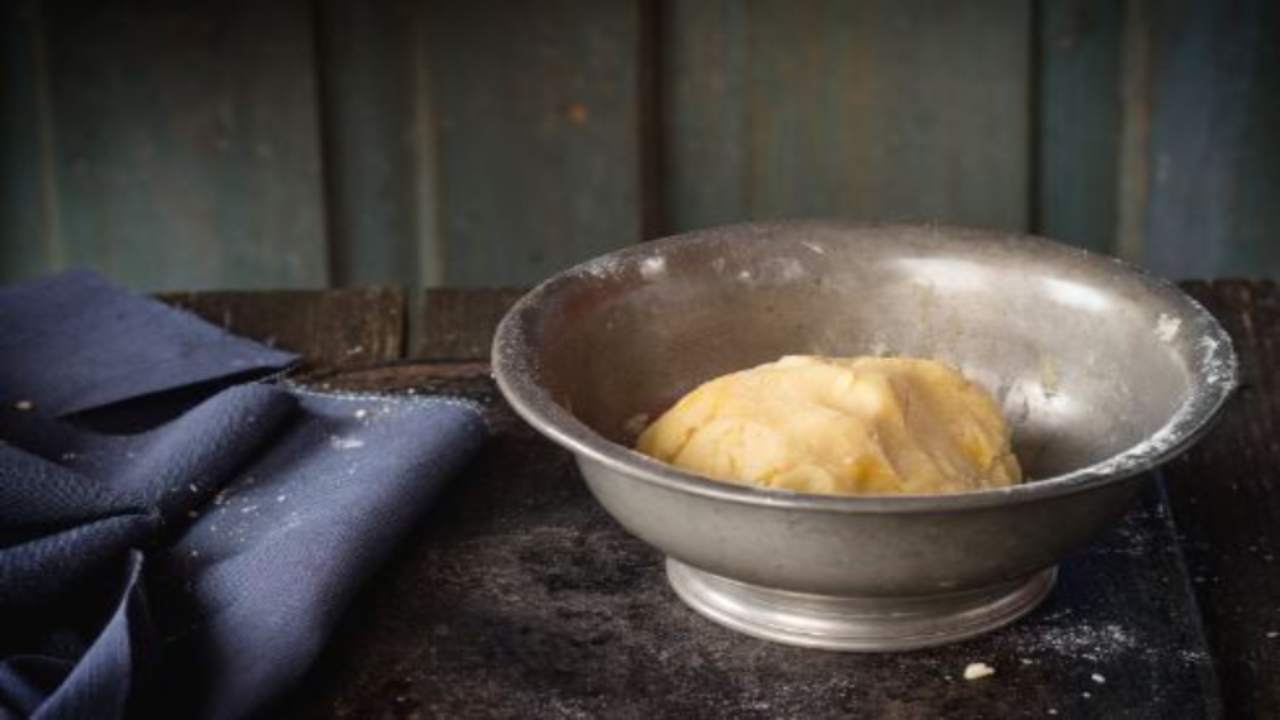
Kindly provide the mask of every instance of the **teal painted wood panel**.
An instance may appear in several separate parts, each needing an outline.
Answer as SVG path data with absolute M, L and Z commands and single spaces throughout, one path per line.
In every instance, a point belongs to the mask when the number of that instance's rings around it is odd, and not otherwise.
M 662 5 L 662 31 L 663 199 L 672 230 L 752 218 L 816 215 L 875 220 L 905 219 L 1021 229 L 1029 227 L 1031 5 L 1020 2 L 955 3 L 931 1 L 849 3 L 831 0 L 685 3 L 671 0 Z
M 332 282 L 337 285 L 392 284 L 410 288 L 439 283 L 443 278 L 436 195 L 435 128 L 425 33 L 425 4 L 408 0 L 319 0 L 318 7 L 318 65 Z
M 1272 0 L 1242 0 L 1230 3 L 1169 1 L 1149 4 L 1150 48 L 1150 126 L 1145 261 L 1157 271 L 1171 277 L 1280 277 L 1280 113 L 1280 5 Z
M 166 4 L 46 2 L 43 9 L 43 44 L 47 57 L 53 178 L 43 179 L 57 191 L 59 265 L 88 265 L 139 289 L 322 286 L 327 280 L 311 14 L 308 2 L 170 3 Z
M 674 231 L 742 221 L 751 217 L 751 150 L 748 135 L 751 117 L 744 100 L 748 97 L 748 11 L 745 3 L 729 0 L 706 0 L 699 2 L 664 1 L 659 10 L 659 38 L 661 70 L 660 79 L 661 197 L 666 230 Z
M 1038 0 L 1038 68 L 1034 115 L 1037 146 L 1034 161 L 1033 229 L 1040 234 L 1086 248 L 1115 253 L 1118 216 L 1121 122 L 1122 50 L 1125 4 L 1111 0 Z
M 425 32 L 431 99 L 435 119 L 439 222 L 444 248 L 444 282 L 464 285 L 529 284 L 582 259 L 640 240 L 645 209 L 641 189 L 639 47 L 642 3 L 559 0 L 507 2 L 444 0 L 426 4 Z
M 402 286 L 528 284 L 578 260 L 661 233 L 756 218 L 808 215 L 935 221 L 1037 231 L 1084 247 L 1127 254 L 1171 276 L 1280 275 L 1280 46 L 1280 5 L 1256 0 L 1221 5 L 1175 1 L 1034 0 L 974 3 L 807 0 L 416 2 L 412 0 L 82 4 L 63 0 L 20 0 L 0 6 L 0 155 L 0 281 L 86 264 L 141 289 L 393 284 Z
M 42 42 L 39 4 L 34 0 L 0 4 L 0 42 L 3 52 L 0 68 L 0 183 L 0 281 L 12 281 L 39 274 L 47 267 L 59 265 L 63 253 L 58 243 L 56 193 L 49 183 L 52 148 L 48 136 L 48 103 Z

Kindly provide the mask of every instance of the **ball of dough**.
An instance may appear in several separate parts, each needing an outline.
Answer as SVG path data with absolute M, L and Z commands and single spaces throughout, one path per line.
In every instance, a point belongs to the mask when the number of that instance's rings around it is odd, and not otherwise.
M 777 361 L 710 380 L 685 396 L 639 435 L 637 450 L 658 459 L 719 480 L 812 493 L 857 494 L 919 494 L 955 492 L 1014 485 L 1022 474 L 1010 444 L 1010 430 L 992 396 L 943 362 L 911 358 L 788 356 Z

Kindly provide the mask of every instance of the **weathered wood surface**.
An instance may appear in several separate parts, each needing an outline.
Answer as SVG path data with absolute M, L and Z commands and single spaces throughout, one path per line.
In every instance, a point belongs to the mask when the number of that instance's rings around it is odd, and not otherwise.
M 1186 284 L 1187 289 L 1217 316 L 1232 334 L 1242 363 L 1243 386 L 1213 433 L 1183 456 L 1163 470 L 1197 599 L 1202 610 L 1206 632 L 1217 663 L 1228 717 L 1280 718 L 1280 291 L 1274 283 L 1219 282 Z
M 1036 85 L 1034 104 L 1032 227 L 1041 234 L 1082 247 L 1107 252 L 1115 250 L 1118 213 L 1120 165 L 1116 159 L 1120 149 L 1122 109 L 1121 98 L 1123 36 L 1125 5 L 1111 0 L 1056 0 L 1036 3 L 1036 70 L 1031 74 Z
M 1177 1 L 1149 3 L 1150 59 L 1150 154 L 1148 172 L 1149 197 L 1146 212 L 1147 261 L 1158 273 L 1172 277 L 1216 277 L 1238 275 L 1275 278 L 1280 272 L 1280 244 L 1274 240 L 1280 227 L 1280 35 L 1280 4 L 1272 0 L 1243 0 L 1227 3 Z
M 1025 230 L 1029 222 L 1031 4 L 1020 2 L 957 3 L 804 1 L 664 3 L 661 10 L 664 203 L 671 230 L 749 219 L 816 215 L 875 220 L 909 219 Z
M 33 176 L 56 217 L 44 220 L 42 229 L 4 224 L 1 248 L 45 244 L 53 268 L 81 265 L 96 268 L 131 287 L 151 290 L 180 288 L 324 286 L 327 275 L 310 4 L 302 0 L 262 3 L 237 0 L 212 4 L 186 1 L 138 8 L 136 3 L 86 3 L 52 0 L 35 4 L 30 20 L 32 65 L 44 71 L 36 102 L 17 105 L 19 114 L 37 113 L 43 162 L 27 165 L 8 161 L 3 172 Z
M 265 292 L 239 291 L 167 293 L 159 296 L 161 300 L 190 311 L 227 330 L 300 354 L 308 365 L 333 367 L 366 364 L 394 360 L 403 356 L 406 342 L 405 297 L 401 290 L 376 288 L 320 291 L 302 290 Z
M 63 264 L 64 253 L 57 230 L 58 212 L 56 190 L 52 185 L 52 147 L 48 137 L 51 130 L 46 58 L 38 0 L 19 0 L 0 4 L 0 115 L 0 162 L 5 163 L 0 175 L 0 282 L 32 277 Z
M 1247 382 L 1214 433 L 1160 472 L 1167 499 L 1154 488 L 1121 526 L 1064 565 L 1063 583 L 1048 606 L 1010 629 L 947 649 L 872 658 L 790 650 L 732 635 L 692 615 L 664 588 L 656 553 L 623 533 L 589 497 L 564 454 L 514 418 L 494 390 L 485 362 L 494 324 L 517 294 L 510 290 L 455 290 L 422 300 L 436 315 L 415 349 L 423 358 L 374 367 L 314 371 L 312 381 L 353 390 L 463 394 L 487 405 L 497 433 L 491 445 L 357 601 L 312 677 L 280 712 L 300 716 L 520 715 L 571 716 L 626 708 L 630 716 L 709 712 L 756 716 L 849 714 L 891 717 L 1042 715 L 1055 708 L 1061 717 L 1270 717 L 1280 713 L 1280 628 L 1272 599 L 1280 596 L 1280 508 L 1276 496 L 1276 346 L 1280 333 L 1280 291 L 1271 283 L 1189 283 L 1186 287 L 1222 320 L 1235 338 Z M 312 322 L 306 303 L 280 304 L 275 294 L 242 294 L 243 312 L 258 321 L 239 330 L 263 339 Z M 972 659 L 996 663 L 999 674 L 985 683 L 965 683 L 956 677 Z M 293 347 L 331 358 L 342 348 L 325 337 L 307 343 L 304 331 Z M 370 312 L 338 310 L 339 297 L 360 305 L 356 294 L 332 295 L 326 314 L 370 319 Z M 218 310 L 196 294 L 187 300 L 217 321 Z
M 359 0 L 323 0 L 317 3 L 317 71 L 323 144 L 331 283 L 337 286 L 398 285 L 409 289 L 443 281 L 442 241 L 437 218 L 438 169 L 435 152 L 436 133 L 424 38 L 423 3 L 401 0 L 366 2 Z
M 174 3 L 17 0 L 0 8 L 0 159 L 0 279 L 19 279 L 75 265 L 91 266 L 136 289 L 394 284 L 407 288 L 530 283 L 577 260 L 654 235 L 754 218 L 819 214 L 881 220 L 900 218 L 1027 229 L 1149 263 L 1168 277 L 1280 274 L 1280 131 L 1279 5 L 1265 0 L 1219 3 L 1071 0 L 978 3 L 811 0 L 468 3 L 401 0 Z
M 639 118 L 638 61 L 641 2 L 562 1 L 485 3 L 454 0 L 425 4 L 425 37 L 441 184 L 438 197 L 440 230 L 447 239 L 444 279 L 454 285 L 529 284 L 566 266 L 641 239 L 644 212 L 641 194 L 641 155 Z
M 423 296 L 421 328 L 413 353 L 414 357 L 429 359 L 488 359 L 494 330 L 508 309 L 524 294 L 525 290 L 515 288 L 475 290 L 441 288 L 426 291 Z

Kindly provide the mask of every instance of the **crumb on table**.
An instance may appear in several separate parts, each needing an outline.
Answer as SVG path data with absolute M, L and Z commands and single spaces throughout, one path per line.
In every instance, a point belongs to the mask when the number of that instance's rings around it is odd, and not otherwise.
M 995 674 L 995 669 L 991 666 L 982 662 L 974 662 L 968 664 L 965 668 L 963 674 L 964 679 L 971 681 L 987 677 Z

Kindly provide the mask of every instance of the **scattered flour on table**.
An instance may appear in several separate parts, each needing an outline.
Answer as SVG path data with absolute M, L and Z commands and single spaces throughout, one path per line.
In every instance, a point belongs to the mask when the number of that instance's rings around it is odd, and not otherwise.
M 1031 655 L 1044 650 L 1065 657 L 1076 657 L 1096 662 L 1113 660 L 1139 647 L 1137 639 L 1127 630 L 1116 622 L 1098 625 L 1085 624 L 1081 625 L 1069 624 L 1057 627 L 1046 627 L 1024 637 L 1019 644 L 1019 654 Z

